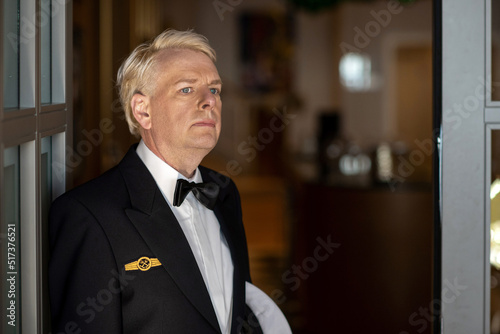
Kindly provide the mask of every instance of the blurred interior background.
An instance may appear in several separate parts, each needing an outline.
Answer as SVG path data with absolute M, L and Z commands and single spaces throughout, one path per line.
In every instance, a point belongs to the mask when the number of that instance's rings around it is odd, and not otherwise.
M 74 0 L 74 132 L 73 155 L 67 159 L 75 162 L 71 175 L 74 186 L 93 178 L 116 164 L 136 139 L 129 134 L 115 88 L 116 72 L 121 63 L 134 47 L 168 28 L 191 29 L 206 36 L 217 52 L 217 66 L 223 82 L 223 130 L 217 146 L 203 164 L 232 177 L 240 189 L 254 283 L 274 298 L 287 317 L 295 333 L 431 333 L 433 236 L 432 199 L 432 0 L 403 1 L 216 0 L 108 0 Z M 91 142 L 92 150 L 83 150 L 82 142 Z

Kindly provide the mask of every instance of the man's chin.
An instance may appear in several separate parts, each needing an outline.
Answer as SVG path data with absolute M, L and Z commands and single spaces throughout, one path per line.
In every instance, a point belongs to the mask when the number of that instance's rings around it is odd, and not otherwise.
M 216 140 L 209 140 L 205 141 L 199 141 L 192 146 L 200 150 L 203 150 L 207 152 L 207 154 L 216 146 L 217 142 Z

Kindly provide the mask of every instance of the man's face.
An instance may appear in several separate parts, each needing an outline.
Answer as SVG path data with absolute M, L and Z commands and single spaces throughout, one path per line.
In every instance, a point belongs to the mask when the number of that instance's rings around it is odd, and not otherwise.
M 216 144 L 221 130 L 221 110 L 222 104 L 220 95 L 221 87 L 221 81 L 217 70 L 210 58 L 203 53 L 191 50 L 166 50 L 161 53 L 155 68 L 157 77 L 154 92 L 150 98 L 149 112 L 151 117 L 150 135 L 156 149 L 168 163 L 170 159 L 181 160 L 195 152 L 208 154 Z

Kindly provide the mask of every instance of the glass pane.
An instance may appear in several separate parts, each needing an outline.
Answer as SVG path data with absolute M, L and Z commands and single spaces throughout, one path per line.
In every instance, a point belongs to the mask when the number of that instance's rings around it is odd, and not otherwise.
M 42 144 L 41 167 L 41 188 L 42 210 L 42 222 L 44 226 L 48 221 L 48 211 L 51 203 L 52 197 L 52 167 L 51 169 L 52 161 L 52 137 L 46 137 L 42 139 Z
M 3 1 L 3 22 L 4 33 L 3 46 L 4 58 L 3 62 L 4 106 L 7 109 L 17 109 L 19 106 L 19 58 L 20 44 L 19 21 L 19 1 L 10 0 L 8 1 Z
M 492 37 L 491 43 L 492 57 L 492 68 L 491 79 L 492 83 L 491 92 L 491 99 L 494 101 L 500 101 L 500 0 L 492 0 L 491 3 L 492 9 L 491 7 Z
M 6 316 L 2 317 L 1 324 L 2 333 L 8 334 L 13 333 L 21 333 L 21 298 L 20 247 L 20 190 L 19 147 L 8 148 L 4 152 L 4 185 L 2 195 L 2 220 L 0 244 L 1 248 L 1 280 L 0 284 L 2 297 L 2 311 L 6 311 Z
M 52 17 L 51 12 L 52 0 L 41 0 L 40 26 L 41 32 L 41 100 L 42 104 L 50 104 L 52 101 L 52 59 L 51 55 L 52 51 Z
M 491 279 L 491 334 L 500 334 L 500 130 L 492 130 L 492 137 L 491 150 L 492 158 L 492 173 L 491 177 L 492 183 L 490 189 L 491 212 L 490 229 L 491 240 L 490 249 Z
M 43 333 L 48 333 L 50 328 L 49 325 L 50 321 L 49 312 L 50 308 L 48 292 L 48 282 L 45 278 L 48 276 L 47 272 L 48 268 L 49 252 L 49 247 L 48 242 L 43 242 L 49 240 L 48 225 L 48 217 L 50 205 L 52 201 L 52 137 L 44 137 L 41 142 L 41 203 L 42 211 L 41 215 L 42 221 L 41 229 L 42 237 L 41 253 L 42 265 L 42 271 L 41 275 L 42 279 L 41 285 L 42 291 L 42 306 L 43 317 L 42 321 L 43 327 Z

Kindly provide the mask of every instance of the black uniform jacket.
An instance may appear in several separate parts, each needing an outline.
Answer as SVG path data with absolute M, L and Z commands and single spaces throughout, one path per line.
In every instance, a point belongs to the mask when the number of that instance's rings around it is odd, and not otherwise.
M 49 283 L 52 324 L 52 333 L 101 333 L 105 334 L 126 333 L 220 333 L 218 321 L 207 290 L 193 254 L 180 226 L 149 171 L 136 153 L 135 144 L 119 164 L 99 177 L 66 193 L 54 201 L 50 214 L 50 237 L 51 255 L 49 267 Z M 204 182 L 214 181 L 220 185 L 220 191 L 214 211 L 229 246 L 234 266 L 234 283 L 231 333 L 261 333 L 257 320 L 245 303 L 245 281 L 250 281 L 248 254 L 242 219 L 239 194 L 234 183 L 227 177 L 200 166 Z

